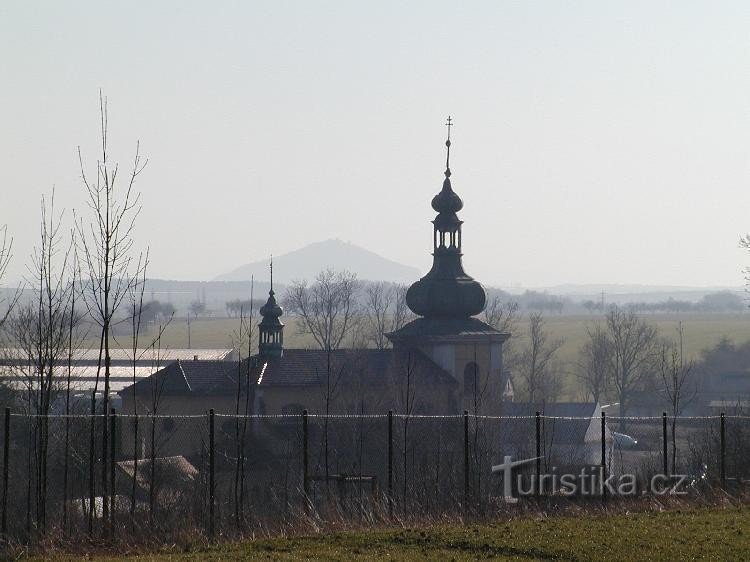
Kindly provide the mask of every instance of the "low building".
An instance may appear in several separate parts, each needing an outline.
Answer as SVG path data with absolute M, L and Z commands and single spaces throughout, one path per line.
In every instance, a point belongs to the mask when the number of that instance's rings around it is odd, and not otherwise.
M 702 376 L 699 390 L 693 401 L 697 403 L 704 413 L 715 415 L 722 413 L 731 414 L 737 414 L 750 412 L 750 371 L 737 369 L 718 372 L 707 373 Z

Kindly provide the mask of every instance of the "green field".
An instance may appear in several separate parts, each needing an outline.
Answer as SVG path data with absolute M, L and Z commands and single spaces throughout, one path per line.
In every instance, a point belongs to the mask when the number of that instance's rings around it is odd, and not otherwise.
M 692 358 L 698 358 L 702 350 L 713 346 L 724 336 L 735 342 L 744 342 L 750 340 L 750 314 L 655 314 L 643 316 L 646 320 L 655 324 L 663 337 L 676 338 L 678 322 L 683 323 L 685 352 Z M 184 318 L 175 318 L 165 332 L 161 342 L 162 348 L 187 348 L 189 342 L 193 348 L 220 348 L 232 346 L 233 334 L 238 328 L 239 320 L 223 318 L 201 318 L 191 321 L 189 339 L 187 324 Z M 557 358 L 565 375 L 565 398 L 578 399 L 580 393 L 573 373 L 576 366 L 578 351 L 586 339 L 586 328 L 602 318 L 595 315 L 563 316 L 547 315 L 546 322 L 551 339 L 562 339 L 563 344 L 558 353 Z M 285 345 L 289 347 L 314 347 L 311 337 L 299 336 L 294 319 L 286 318 Z M 516 348 L 523 345 L 526 323 L 521 320 L 510 344 Z M 141 341 L 149 339 L 146 334 Z
M 131 560 L 322 560 L 339 561 L 362 560 L 512 560 L 625 561 L 639 560 L 660 561 L 689 560 L 747 560 L 750 552 L 750 507 L 729 507 L 674 511 L 611 515 L 586 513 L 578 516 L 529 517 L 481 524 L 450 524 L 407 529 L 401 528 L 316 534 L 289 538 L 267 538 L 237 543 L 134 556 Z
M 683 323 L 685 339 L 685 347 L 688 353 L 697 356 L 702 349 L 713 345 L 725 336 L 734 341 L 741 342 L 750 340 L 750 314 L 655 314 L 642 317 L 657 326 L 664 337 L 675 337 L 679 321 Z M 219 318 L 199 318 L 190 322 L 190 339 L 185 319 L 176 317 L 167 328 L 162 339 L 162 346 L 166 348 L 187 348 L 189 342 L 193 348 L 214 348 L 231 347 L 233 340 L 233 333 L 237 330 L 239 323 L 237 319 Z M 578 349 L 586 339 L 586 328 L 602 318 L 595 315 L 578 315 L 574 316 L 548 315 L 545 319 L 551 337 L 563 339 L 564 343 L 559 353 L 559 358 L 563 361 L 575 360 Z M 299 336 L 294 319 L 286 318 L 285 343 L 286 347 L 311 347 L 314 343 L 309 337 Z M 513 339 L 522 344 L 526 323 L 521 319 Z

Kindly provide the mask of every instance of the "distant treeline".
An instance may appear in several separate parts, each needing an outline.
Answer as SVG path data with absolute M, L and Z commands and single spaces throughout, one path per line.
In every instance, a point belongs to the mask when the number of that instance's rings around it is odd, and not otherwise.
M 698 301 L 694 302 L 669 298 L 663 301 L 653 303 L 639 302 L 627 303 L 627 307 L 637 312 L 654 313 L 673 313 L 688 312 L 711 313 L 724 313 L 741 312 L 747 309 L 748 305 L 743 298 L 736 294 L 729 291 L 721 291 L 719 292 L 707 294 Z
M 670 297 L 662 301 L 650 302 L 640 301 L 623 303 L 619 306 L 641 313 L 735 313 L 742 312 L 747 309 L 748 304 L 742 296 L 730 291 L 718 291 L 704 296 L 698 301 L 681 300 Z M 516 295 L 498 289 L 489 289 L 488 293 L 492 296 L 497 296 L 502 300 L 508 302 L 516 302 L 520 310 L 553 314 L 562 314 L 601 313 L 613 304 L 605 298 L 599 299 L 575 300 L 571 298 L 542 292 L 529 290 Z

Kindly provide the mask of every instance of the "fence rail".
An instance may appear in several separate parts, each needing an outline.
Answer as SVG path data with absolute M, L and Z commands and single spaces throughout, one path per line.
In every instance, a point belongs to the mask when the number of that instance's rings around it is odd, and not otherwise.
M 308 514 L 335 515 L 366 522 L 406 515 L 489 512 L 510 498 L 504 477 L 491 471 L 509 459 L 527 462 L 514 473 L 512 497 L 533 488 L 535 496 L 561 493 L 543 485 L 558 474 L 593 474 L 601 480 L 631 474 L 638 489 L 648 491 L 647 483 L 657 475 L 671 481 L 682 475 L 690 491 L 705 486 L 734 487 L 750 480 L 750 416 L 673 417 L 669 416 L 584 418 L 537 415 L 505 417 L 470 414 L 410 415 L 392 412 L 362 415 L 313 413 L 239 416 L 210 412 L 197 415 L 132 415 L 115 412 L 105 415 L 31 415 L 5 410 L 2 433 L 2 535 L 7 538 L 30 541 L 52 531 L 106 536 L 116 533 L 158 533 L 164 537 L 198 529 L 210 537 L 287 525 Z M 599 486 L 596 498 L 607 501 L 607 487 Z

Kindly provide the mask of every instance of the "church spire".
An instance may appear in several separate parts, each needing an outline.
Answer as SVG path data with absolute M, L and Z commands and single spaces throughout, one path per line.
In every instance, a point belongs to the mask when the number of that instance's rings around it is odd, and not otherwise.
M 481 285 L 465 273 L 461 262 L 462 252 L 462 222 L 456 214 L 463 208 L 463 200 L 452 190 L 450 163 L 450 135 L 453 119 L 449 116 L 446 123 L 448 129 L 445 177 L 441 191 L 431 200 L 432 208 L 438 213 L 433 221 L 433 266 L 429 273 L 410 287 L 407 293 L 407 304 L 412 311 L 421 316 L 428 317 L 439 317 L 466 318 L 480 313 L 485 307 L 486 295 Z
M 261 307 L 260 312 L 262 319 L 259 325 L 259 355 L 267 357 L 281 357 L 283 354 L 283 330 L 284 326 L 280 319 L 283 312 L 282 307 L 278 305 L 273 288 L 273 260 L 271 255 L 270 264 L 270 274 L 271 278 L 269 296 L 266 303 Z

